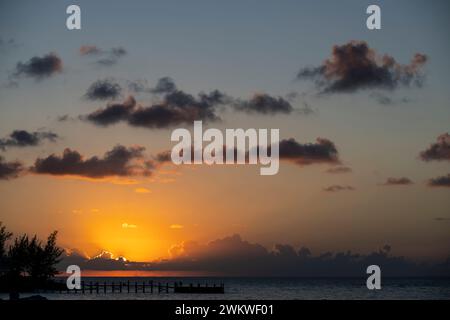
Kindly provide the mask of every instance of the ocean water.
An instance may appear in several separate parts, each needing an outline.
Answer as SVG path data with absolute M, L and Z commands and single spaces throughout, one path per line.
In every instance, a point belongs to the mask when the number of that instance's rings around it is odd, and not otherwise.
M 177 299 L 181 300 L 212 299 L 264 299 L 287 300 L 318 299 L 340 300 L 355 299 L 411 299 L 430 300 L 441 299 L 450 300 L 450 278 L 394 278 L 382 279 L 382 290 L 368 290 L 365 283 L 366 279 L 346 278 L 320 278 L 316 279 L 294 278 L 229 278 L 205 277 L 83 277 L 85 283 L 94 282 L 113 282 L 117 284 L 121 281 L 130 283 L 147 281 L 151 281 L 155 284 L 181 282 L 185 285 L 192 283 L 195 285 L 208 283 L 208 285 L 224 283 L 225 289 L 225 294 L 188 294 L 162 293 L 142 293 L 127 292 L 119 293 L 84 293 L 48 293 L 42 292 L 38 294 L 53 300 L 83 300 L 87 299 L 116 300 L 154 300 Z M 0 294 L 0 298 L 4 299 L 8 296 Z M 29 294 L 21 294 L 22 298 Z

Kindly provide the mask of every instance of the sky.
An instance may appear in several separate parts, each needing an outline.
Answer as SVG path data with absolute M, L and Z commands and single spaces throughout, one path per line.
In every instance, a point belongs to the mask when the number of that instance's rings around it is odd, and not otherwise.
M 449 30 L 450 5 L 444 1 L 133 1 L 75 1 L 81 8 L 81 30 L 66 30 L 68 1 L 0 1 L 0 165 L 0 220 L 14 233 L 38 234 L 42 238 L 57 229 L 60 245 L 92 258 L 103 251 L 135 261 L 170 259 L 191 253 L 184 245 L 195 242 L 215 250 L 210 244 L 219 239 L 239 239 L 271 249 L 285 243 L 297 249 L 307 247 L 314 253 L 346 251 L 369 253 L 388 244 L 394 254 L 418 260 L 438 261 L 447 258 L 450 252 L 450 153 Z M 174 146 L 169 135 L 177 127 L 192 129 L 193 120 L 203 120 L 206 128 L 279 128 L 283 146 L 279 174 L 261 177 L 258 166 L 174 165 L 157 157 Z M 378 4 L 382 11 L 382 30 L 366 29 L 367 5 Z M 189 94 L 186 112 L 181 101 Z

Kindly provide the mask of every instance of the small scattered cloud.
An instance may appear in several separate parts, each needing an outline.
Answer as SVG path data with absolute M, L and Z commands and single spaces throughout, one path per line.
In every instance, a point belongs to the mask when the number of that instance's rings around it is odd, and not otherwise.
M 345 166 L 334 166 L 336 167 L 332 167 L 326 170 L 327 173 L 336 174 L 341 174 L 353 172 L 351 171 L 353 170 L 349 167 Z
M 441 176 L 434 178 L 430 179 L 428 182 L 428 186 L 433 187 L 445 187 L 449 188 L 450 186 L 450 174 L 446 174 L 448 175 Z
M 19 176 L 25 169 L 22 163 L 18 161 L 13 161 L 9 162 L 4 160 L 4 159 L 1 155 L 0 158 L 0 180 L 8 180 L 19 177 Z
M 103 51 L 96 46 L 92 45 L 84 45 L 80 47 L 79 51 L 81 56 L 90 55 L 98 55 Z
M 137 227 L 137 225 L 133 224 L 126 223 L 122 223 L 121 227 L 124 229 L 136 229 Z
M 168 228 L 173 229 L 183 229 L 184 227 L 183 225 L 179 224 L 173 224 Z
M 111 66 L 116 64 L 121 58 L 127 54 L 126 49 L 120 46 L 118 47 L 114 47 L 110 49 L 102 49 L 94 45 L 84 45 L 79 48 L 80 55 L 85 56 L 95 57 L 96 59 L 95 63 L 102 66 Z
M 290 161 L 299 165 L 308 165 L 318 163 L 339 164 L 340 162 L 337 148 L 333 142 L 325 138 L 317 138 L 316 143 L 310 143 L 302 144 L 298 142 L 293 138 L 281 140 L 279 146 L 279 153 L 280 159 Z
M 10 49 L 17 48 L 19 45 L 15 39 L 13 38 L 5 39 L 0 37 L 0 50 L 4 50 L 6 51 Z
M 256 94 L 248 100 L 236 100 L 233 102 L 233 106 L 236 110 L 251 113 L 269 114 L 271 115 L 279 113 L 290 114 L 294 109 L 289 101 L 282 97 L 274 97 L 267 94 Z
M 414 182 L 410 179 L 406 177 L 394 178 L 396 177 L 390 177 L 381 185 L 387 186 L 406 185 L 412 185 L 413 183 Z
M 136 193 L 145 194 L 151 193 L 151 190 L 146 188 L 141 187 L 139 188 L 135 188 L 134 190 Z
M 316 87 L 320 93 L 330 94 L 331 93 L 350 93 L 365 89 L 392 90 L 402 87 L 406 87 L 415 86 L 419 87 L 423 85 L 424 76 L 422 69 L 428 60 L 427 56 L 420 53 L 416 53 L 411 60 L 409 64 L 405 65 L 400 64 L 391 56 L 386 54 L 381 56 L 364 41 L 351 41 L 342 45 L 336 45 L 333 47 L 331 57 L 327 59 L 319 66 L 306 68 L 302 68 L 297 75 L 297 79 L 301 79 L 313 80 Z
M 419 157 L 424 161 L 450 161 L 450 137 L 449 133 L 445 133 L 438 136 L 436 142 L 431 144 L 428 149 L 424 150 L 425 151 L 420 152 Z
M 50 131 L 43 131 L 29 132 L 25 130 L 15 130 L 4 138 L 0 140 L 0 150 L 4 150 L 11 147 L 20 147 L 37 146 L 45 140 L 52 141 L 50 142 L 55 142 L 59 137 L 57 134 Z
M 98 80 L 91 84 L 87 90 L 84 96 L 89 100 L 102 100 L 115 99 L 119 97 L 121 93 L 122 89 L 120 85 L 112 78 L 105 78 L 107 79 Z
M 333 185 L 325 188 L 323 188 L 323 191 L 328 192 L 332 192 L 347 191 L 351 191 L 355 190 L 355 188 L 351 186 L 345 185 Z
M 11 78 L 15 78 L 26 77 L 33 78 L 36 80 L 41 80 L 45 78 L 48 78 L 58 73 L 61 73 L 63 69 L 63 65 L 62 60 L 59 56 L 54 53 L 50 53 L 40 57 L 38 56 L 33 57 L 26 62 L 18 62 L 12 75 Z
M 410 101 L 411 100 L 405 97 L 398 99 L 388 96 L 380 92 L 375 92 L 370 94 L 370 97 L 380 104 L 383 105 L 388 106 L 392 105 L 409 103 Z

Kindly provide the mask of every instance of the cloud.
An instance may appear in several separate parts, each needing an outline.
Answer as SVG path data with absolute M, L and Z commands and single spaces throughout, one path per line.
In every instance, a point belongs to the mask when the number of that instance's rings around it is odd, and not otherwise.
M 374 92 L 370 94 L 370 97 L 374 99 L 377 102 L 382 105 L 387 105 L 385 106 L 391 105 L 410 102 L 410 99 L 404 97 L 400 99 L 395 99 L 379 92 Z
M 437 217 L 433 220 L 438 221 L 450 221 L 450 218 L 444 217 Z
M 18 161 L 6 162 L 2 156 L 0 156 L 0 180 L 7 180 L 11 179 L 16 178 L 24 171 L 24 168 L 21 162 Z
M 353 170 L 349 167 L 345 166 L 338 166 L 330 168 L 329 169 L 325 171 L 328 173 L 335 174 L 340 174 L 353 172 L 351 171 Z
M 144 188 L 140 187 L 142 188 L 136 188 L 134 191 L 137 193 L 145 194 L 147 193 L 151 193 L 151 190 L 147 189 L 148 188 Z
M 448 175 L 441 176 L 434 178 L 433 178 L 428 181 L 428 185 L 432 187 L 450 187 L 450 174 L 446 174 Z
M 184 227 L 183 225 L 177 224 L 173 224 L 168 228 L 173 229 L 183 229 Z
M 88 55 L 98 55 L 103 51 L 96 46 L 92 45 L 84 45 L 80 47 L 79 51 L 81 56 Z
M 309 165 L 315 163 L 320 163 L 339 164 L 340 162 L 338 155 L 338 150 L 333 142 L 324 138 L 317 138 L 316 143 L 310 143 L 302 144 L 291 138 L 289 139 L 281 140 L 279 146 L 279 153 L 280 159 L 291 161 L 299 165 Z
M 147 80 L 128 81 L 128 87 L 130 91 L 137 93 L 149 93 L 157 95 L 170 93 L 178 90 L 176 85 L 172 78 L 168 77 L 161 77 L 158 81 L 155 87 L 149 87 Z
M 86 159 L 77 151 L 66 148 L 61 156 L 53 154 L 45 158 L 37 158 L 31 171 L 37 174 L 64 175 L 69 175 L 93 178 L 101 178 L 115 176 L 121 177 L 126 176 L 133 176 L 140 175 L 147 176 L 151 174 L 152 169 L 149 163 L 144 159 L 143 152 L 145 148 L 139 146 L 125 147 L 117 144 L 113 149 L 105 153 L 102 158 L 95 156 Z
M 9 147 L 20 147 L 35 146 L 39 145 L 42 141 L 47 140 L 53 142 L 60 137 L 57 134 L 50 131 L 43 131 L 29 132 L 25 130 L 14 130 L 9 136 L 0 140 L 0 150 L 4 150 Z
M 6 49 L 7 50 L 12 48 L 16 48 L 19 46 L 15 39 L 14 38 L 4 39 L 0 37 L 0 50 Z
M 122 223 L 121 227 L 124 229 L 136 229 L 137 227 L 138 226 L 134 224 Z
M 279 144 L 279 156 L 280 160 L 288 161 L 301 166 L 307 165 L 324 163 L 333 164 L 339 164 L 340 162 L 337 150 L 333 142 L 324 138 L 317 138 L 317 143 L 310 143 L 302 144 L 298 142 L 293 138 L 281 140 Z M 165 150 L 154 155 L 154 160 L 158 163 L 162 163 L 171 162 L 171 150 Z M 223 161 L 226 162 L 226 152 L 228 148 L 226 145 L 223 145 Z M 237 158 L 238 149 L 234 148 L 234 157 Z M 245 158 L 247 164 L 249 160 L 249 156 L 247 151 Z M 193 158 L 194 151 L 192 146 L 191 155 Z M 270 155 L 270 145 L 268 152 Z
M 323 191 L 328 192 L 332 192 L 347 191 L 351 191 L 355 190 L 355 188 L 351 186 L 341 185 L 333 185 L 325 188 L 323 188 Z
M 437 142 L 430 145 L 430 147 L 419 154 L 419 157 L 424 161 L 450 161 L 450 137 L 449 133 L 444 133 L 437 137 Z
M 80 55 L 85 56 L 90 56 L 98 58 L 95 62 L 96 64 L 104 66 L 111 66 L 118 63 L 119 59 L 126 55 L 127 53 L 126 49 L 120 46 L 118 47 L 114 47 L 110 49 L 102 49 L 94 45 L 84 45 L 79 48 Z
M 306 247 L 296 248 L 288 244 L 275 244 L 271 250 L 257 243 L 253 243 L 243 240 L 240 235 L 236 234 L 204 244 L 192 241 L 187 241 L 172 246 L 169 250 L 170 258 L 146 262 L 135 262 L 115 257 L 112 253 L 104 251 L 93 258 L 89 258 L 85 255 L 75 250 L 67 251 L 57 269 L 64 271 L 69 264 L 77 264 L 84 270 L 139 270 L 162 271 L 199 271 L 207 273 L 216 273 L 231 276 L 255 276 L 328 277 L 360 277 L 362 272 L 370 265 L 375 264 L 380 266 L 385 276 L 400 276 L 404 277 L 419 276 L 450 276 L 450 258 L 443 262 L 427 264 L 423 263 L 416 263 L 404 257 L 393 255 L 390 245 L 384 245 L 381 249 L 365 254 L 353 253 L 349 250 L 338 252 L 327 252 L 314 254 Z
M 161 102 L 147 107 L 137 106 L 134 97 L 130 96 L 124 103 L 109 105 L 105 109 L 100 109 L 92 113 L 81 117 L 98 125 L 108 125 L 122 121 L 126 121 L 129 125 L 137 127 L 156 128 L 164 128 L 171 127 L 182 124 L 191 124 L 195 120 L 202 120 L 206 122 L 220 120 L 216 114 L 215 107 L 226 103 L 226 95 L 216 90 L 209 93 L 202 93 L 195 97 L 182 91 L 178 90 L 166 94 Z
M 122 87 L 111 78 L 106 78 L 108 79 L 98 80 L 91 84 L 87 90 L 85 97 L 90 100 L 101 100 L 114 99 L 120 96 Z
M 273 114 L 280 113 L 288 114 L 292 112 L 293 108 L 290 102 L 285 99 L 281 97 L 274 97 L 267 94 L 255 94 L 251 99 L 247 100 L 237 100 L 232 104 L 236 110 L 245 112 L 250 113 Z
M 391 56 L 387 55 L 379 56 L 374 49 L 370 48 L 366 42 L 362 41 L 351 41 L 342 45 L 335 45 L 332 50 L 332 55 L 319 66 L 301 69 L 297 75 L 297 79 L 304 79 L 313 80 L 320 93 L 340 93 L 345 92 L 349 93 L 366 89 L 374 89 L 393 90 L 399 87 L 421 86 L 425 77 L 421 71 L 428 58 L 425 54 L 416 53 L 409 64 L 405 65 L 400 64 Z
M 383 185 L 387 186 L 404 185 L 409 185 L 413 184 L 413 181 L 406 177 L 394 178 L 396 177 L 389 177 Z
M 162 94 L 175 92 L 177 89 L 177 87 L 174 82 L 170 77 L 164 77 L 159 79 L 155 88 L 151 89 L 151 93 L 152 92 L 156 94 Z
M 116 103 L 108 104 L 106 108 L 96 110 L 96 111 L 85 116 L 82 116 L 81 118 L 92 122 L 98 125 L 102 126 L 106 126 L 122 121 L 128 120 L 136 105 L 136 101 L 133 96 L 129 96 L 123 103 Z
M 52 76 L 55 74 L 62 72 L 63 66 L 62 60 L 54 53 L 50 53 L 41 57 L 36 56 L 31 58 L 28 62 L 18 62 L 16 66 L 15 70 L 12 76 L 14 78 L 25 77 L 29 77 L 38 80 Z

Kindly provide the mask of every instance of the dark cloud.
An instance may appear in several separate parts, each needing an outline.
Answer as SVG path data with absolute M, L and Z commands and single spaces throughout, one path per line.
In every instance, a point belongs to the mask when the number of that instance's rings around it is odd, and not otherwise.
M 91 84 L 86 93 L 85 97 L 90 100 L 101 100 L 114 99 L 120 96 L 122 88 L 114 79 L 108 78 L 106 79 L 98 80 Z
M 419 156 L 424 161 L 434 161 L 432 160 L 441 161 L 450 161 L 450 136 L 447 132 L 437 137 L 437 142 L 432 144 L 431 144 L 429 148 L 421 152 Z
M 325 188 L 323 188 L 323 191 L 330 192 L 347 191 L 351 191 L 355 190 L 355 188 L 351 186 L 341 185 L 333 185 Z
M 337 174 L 348 173 L 352 172 L 352 169 L 350 167 L 344 166 L 337 166 L 335 167 L 329 168 L 329 169 L 325 171 L 328 173 Z
M 299 165 L 307 165 L 315 163 L 320 163 L 339 164 L 340 162 L 338 155 L 338 150 L 333 142 L 324 138 L 317 138 L 316 143 L 308 143 L 304 144 L 298 143 L 295 139 L 291 138 L 286 140 L 281 140 L 279 146 L 279 153 L 280 159 L 291 161 Z
M 29 77 L 38 80 L 49 77 L 57 73 L 61 72 L 63 67 L 61 59 L 54 53 L 50 53 L 41 57 L 32 57 L 29 61 L 25 62 L 21 62 L 17 63 L 15 70 L 13 74 L 13 78 L 24 77 Z
M 428 185 L 432 187 L 450 187 L 450 174 L 446 174 L 448 175 L 441 176 L 434 178 L 433 178 L 428 181 Z
M 47 140 L 53 142 L 60 137 L 57 134 L 50 131 L 45 131 L 29 132 L 25 130 L 14 130 L 9 136 L 0 140 L 0 150 L 4 150 L 9 147 L 21 147 L 34 146 L 39 145 L 42 141 Z
M 219 120 L 215 108 L 226 103 L 227 99 L 226 95 L 216 90 L 209 93 L 201 93 L 196 97 L 179 90 L 165 94 L 161 102 L 147 107 L 137 106 L 133 97 L 128 98 L 124 103 L 109 105 L 105 109 L 100 109 L 82 118 L 99 125 L 108 125 L 122 121 L 126 121 L 129 125 L 133 126 L 151 128 L 164 128 L 182 124 L 190 124 L 195 120 L 202 120 L 206 122 Z
M 122 103 L 116 103 L 108 104 L 106 108 L 100 109 L 86 116 L 84 116 L 81 118 L 90 121 L 98 125 L 105 126 L 113 124 L 122 121 L 126 121 L 128 120 L 136 105 L 134 97 L 130 96 Z
M 172 78 L 168 77 L 164 77 L 159 79 L 155 87 L 150 87 L 147 80 L 142 80 L 128 81 L 128 87 L 130 91 L 137 93 L 141 93 L 162 94 L 167 94 L 176 91 L 177 87 L 175 83 Z
M 281 97 L 274 97 L 267 94 L 255 94 L 251 99 L 247 100 L 237 100 L 232 104 L 236 110 L 251 113 L 272 114 L 281 113 L 288 114 L 292 112 L 293 108 L 290 102 L 285 99 Z
M 317 88 L 322 93 L 353 92 L 364 89 L 382 89 L 393 90 L 401 86 L 422 86 L 424 76 L 421 70 L 428 59 L 424 54 L 416 53 L 408 65 L 400 65 L 392 56 L 386 55 L 380 56 L 363 41 L 352 41 L 342 45 L 334 45 L 332 52 L 332 56 L 319 66 L 310 68 L 304 68 L 300 70 L 297 76 L 298 79 L 313 79 Z
M 178 89 L 177 88 L 173 80 L 169 77 L 164 77 L 159 79 L 156 86 L 152 90 L 153 93 L 160 94 L 171 93 L 176 91 Z
M 125 56 L 127 53 L 126 49 L 122 47 L 114 47 L 110 49 L 102 49 L 94 45 L 84 45 L 79 48 L 80 55 L 85 56 L 91 56 L 97 58 L 96 63 L 103 66 L 111 66 L 117 63 L 121 57 Z
M 340 163 L 338 156 L 338 152 L 333 142 L 322 138 L 318 138 L 316 143 L 300 144 L 293 138 L 281 140 L 279 144 L 279 156 L 280 160 L 290 161 L 298 165 L 310 165 L 316 163 L 323 163 L 336 164 Z M 155 161 L 162 163 L 171 161 L 171 150 L 166 150 L 159 153 L 154 157 Z M 223 145 L 223 161 L 226 162 L 226 153 L 229 148 L 225 145 Z M 245 162 L 249 163 L 249 152 L 247 151 L 245 155 Z M 234 147 L 234 158 L 236 159 L 239 151 Z M 191 153 L 191 157 L 194 154 L 194 150 L 192 146 Z M 268 154 L 270 154 L 271 147 L 269 145 Z M 179 153 L 182 157 L 182 152 Z
M 166 150 L 161 152 L 160 152 L 154 157 L 156 161 L 160 163 L 171 162 L 171 150 Z
M 102 158 L 95 156 L 85 159 L 79 152 L 66 148 L 61 156 L 53 154 L 45 158 L 38 158 L 30 171 L 39 174 L 62 175 L 73 175 L 94 178 L 101 178 L 113 176 L 124 176 L 147 175 L 151 174 L 143 155 L 144 148 L 139 146 L 127 147 L 117 145 L 111 150 L 105 153 Z
M 3 180 L 7 180 L 15 178 L 17 178 L 24 170 L 23 164 L 18 161 L 14 161 L 10 162 L 5 161 L 3 157 L 1 155 L 0 158 L 0 179 Z
M 384 276 L 399 276 L 403 277 L 420 276 L 446 276 L 450 275 L 450 259 L 443 262 L 430 264 L 416 263 L 404 257 L 393 255 L 389 245 L 385 245 L 380 249 L 367 254 L 359 254 L 346 251 L 333 253 L 329 252 L 313 255 L 310 249 L 304 247 L 297 249 L 288 244 L 276 244 L 272 250 L 256 243 L 251 243 L 242 239 L 239 235 L 233 235 L 204 244 L 188 241 L 173 246 L 169 251 L 172 256 L 168 259 L 164 259 L 148 262 L 135 262 L 122 259 L 116 259 L 109 253 L 102 253 L 95 257 L 90 259 L 79 253 L 75 252 L 66 254 L 59 266 L 59 270 L 64 270 L 70 264 L 77 264 L 84 270 L 140 270 L 163 271 L 197 271 L 215 273 L 231 276 L 314 277 L 360 277 L 369 265 L 378 265 L 383 271 Z
M 409 185 L 413 184 L 413 181 L 406 177 L 394 178 L 396 177 L 389 177 L 383 185 L 387 186 L 402 185 Z

